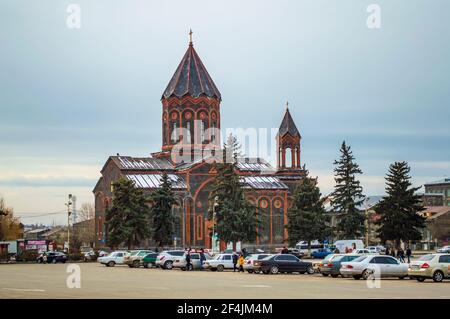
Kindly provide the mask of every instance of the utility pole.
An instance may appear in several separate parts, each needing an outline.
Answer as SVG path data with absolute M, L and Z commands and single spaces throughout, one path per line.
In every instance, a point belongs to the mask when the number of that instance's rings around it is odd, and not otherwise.
M 64 205 L 66 205 L 68 210 L 67 221 L 67 254 L 69 254 L 70 250 L 70 220 L 72 200 L 72 194 L 69 194 L 68 197 L 68 202 Z

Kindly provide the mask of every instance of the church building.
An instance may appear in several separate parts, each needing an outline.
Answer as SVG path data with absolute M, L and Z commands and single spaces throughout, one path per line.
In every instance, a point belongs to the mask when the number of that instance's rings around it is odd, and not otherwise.
M 147 157 L 138 157 L 117 155 L 109 157 L 101 170 L 101 176 L 93 191 L 95 198 L 95 223 L 97 246 L 105 245 L 108 232 L 105 226 L 105 211 L 112 203 L 112 183 L 122 178 L 131 180 L 148 194 L 159 187 L 162 173 L 166 172 L 171 180 L 177 203 L 172 211 L 177 217 L 175 242 L 177 246 L 185 246 L 211 248 L 212 244 L 211 232 L 212 222 L 208 217 L 209 194 L 216 175 L 215 164 L 220 148 L 221 106 L 222 96 L 194 48 L 191 38 L 186 52 L 162 95 L 161 125 L 162 141 L 161 150 L 153 153 Z M 306 171 L 301 165 L 301 135 L 287 107 L 276 137 L 277 163 L 275 168 L 262 158 L 239 158 L 236 168 L 246 189 L 246 198 L 255 205 L 255 212 L 264 227 L 258 229 L 258 236 L 252 244 L 262 247 L 271 248 L 283 245 L 287 238 L 287 213 L 291 197 L 296 186 L 306 176 Z M 226 243 L 221 243 L 222 249 Z

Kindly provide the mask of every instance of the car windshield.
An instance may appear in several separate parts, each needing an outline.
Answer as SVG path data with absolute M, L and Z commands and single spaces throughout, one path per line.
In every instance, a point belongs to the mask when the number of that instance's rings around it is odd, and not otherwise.
M 428 254 L 430 255 L 425 255 L 420 257 L 419 259 L 418 257 L 418 261 L 428 261 L 432 260 L 435 256 L 435 255 Z
M 360 262 L 366 259 L 368 257 L 366 256 L 361 256 L 353 260 L 353 262 Z
M 335 255 L 328 255 L 322 260 L 325 262 L 329 261 L 335 257 Z
M 129 254 L 132 256 L 134 256 L 138 254 L 140 252 L 138 251 L 133 251 Z

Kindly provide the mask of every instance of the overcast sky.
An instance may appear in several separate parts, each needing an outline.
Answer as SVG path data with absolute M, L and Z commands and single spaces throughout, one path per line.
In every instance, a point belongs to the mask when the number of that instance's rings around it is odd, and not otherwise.
M 189 27 L 194 30 L 194 46 L 222 94 L 222 128 L 271 128 L 279 126 L 288 99 L 291 112 L 302 134 L 302 161 L 319 181 L 323 193 L 331 192 L 333 186 L 332 163 L 339 155 L 339 146 L 344 139 L 350 144 L 364 173 L 361 179 L 366 195 L 376 195 L 384 193 L 384 176 L 390 163 L 405 160 L 411 164 L 414 185 L 443 178 L 450 173 L 450 43 L 448 39 L 450 2 L 446 0 L 414 0 L 378 1 L 372 0 L 246 1 L 102 0 L 66 1 L 0 0 L 0 193 L 25 223 L 39 221 L 65 223 L 64 204 L 68 193 L 76 194 L 79 203 L 93 201 L 92 189 L 100 175 L 99 171 L 109 155 L 147 156 L 161 148 L 161 95 L 187 48 Z M 381 6 L 381 29 L 369 29 L 366 24 L 368 5 L 375 2 Z M 68 29 L 66 7 L 73 2 L 81 6 L 81 29 Z M 42 217 L 32 217 L 51 212 L 61 213 Z

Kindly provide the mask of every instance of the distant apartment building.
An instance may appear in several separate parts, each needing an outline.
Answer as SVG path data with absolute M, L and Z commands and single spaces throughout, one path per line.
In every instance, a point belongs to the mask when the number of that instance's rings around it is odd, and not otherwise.
M 450 178 L 444 178 L 444 179 L 424 184 L 425 192 L 423 196 L 424 206 L 450 206 Z

